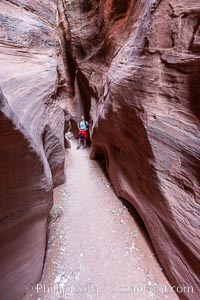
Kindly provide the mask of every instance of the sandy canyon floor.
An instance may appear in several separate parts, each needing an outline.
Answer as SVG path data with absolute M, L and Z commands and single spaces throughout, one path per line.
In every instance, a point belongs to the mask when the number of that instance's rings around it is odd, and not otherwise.
M 36 286 L 29 289 L 21 300 L 35 299 L 40 300 L 84 300 L 89 299 L 100 300 L 127 300 L 131 299 L 144 300 L 150 299 L 157 300 L 165 299 L 172 300 L 179 299 L 173 291 L 159 264 L 144 227 L 136 211 L 127 203 L 117 198 L 107 177 L 99 163 L 89 159 L 88 149 L 76 150 L 76 142 L 71 139 L 71 149 L 66 149 L 66 183 L 55 190 L 54 203 L 49 224 L 49 238 L 46 257 L 42 279 Z

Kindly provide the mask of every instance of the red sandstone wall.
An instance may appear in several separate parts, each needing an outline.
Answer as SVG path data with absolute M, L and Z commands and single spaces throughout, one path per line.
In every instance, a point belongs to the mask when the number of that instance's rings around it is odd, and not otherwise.
M 0 298 L 7 300 L 23 292 L 26 287 L 32 283 L 37 282 L 40 278 L 43 265 L 46 245 L 47 223 L 48 213 L 52 205 L 53 189 L 64 181 L 64 151 L 63 140 L 64 116 L 62 108 L 66 111 L 66 91 L 65 72 L 60 55 L 60 41 L 58 35 L 56 23 L 56 6 L 54 1 L 27 1 L 19 0 L 7 1 L 1 0 L 0 7 L 0 85 L 4 93 L 0 92 L 0 136 L 1 140 L 0 151 L 0 272 Z
M 71 114 L 76 120 L 82 111 L 92 118 L 91 138 L 92 136 L 91 157 L 105 156 L 110 177 L 119 196 L 129 200 L 137 209 L 145 224 L 162 265 L 172 284 L 179 286 L 193 286 L 194 294 L 179 295 L 181 298 L 192 299 L 199 299 L 199 251 L 200 243 L 199 239 L 200 153 L 199 128 L 200 112 L 200 58 L 199 1 L 187 0 L 178 1 L 172 0 L 151 1 L 126 0 L 77 1 L 72 0 L 64 0 L 65 14 L 70 30 L 74 62 L 76 69 L 74 81 L 75 96 L 71 108 Z

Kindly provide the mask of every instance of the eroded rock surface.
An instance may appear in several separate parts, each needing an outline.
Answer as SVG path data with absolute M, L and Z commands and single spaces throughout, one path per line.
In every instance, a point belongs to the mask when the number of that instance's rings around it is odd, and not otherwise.
M 199 235 L 199 213 L 200 171 L 199 162 L 200 156 L 199 125 L 200 71 L 199 34 L 200 2 L 195 0 L 128 1 L 118 0 L 86 1 L 64 0 L 64 7 L 60 7 L 60 14 L 64 12 L 66 19 L 62 19 L 64 31 L 71 49 L 73 64 L 71 71 L 71 89 L 76 95 L 70 99 L 71 114 L 76 120 L 83 111 L 92 118 L 91 135 L 92 140 L 91 157 L 105 156 L 110 177 L 119 196 L 129 200 L 137 209 L 143 219 L 162 265 L 172 284 L 178 286 L 193 286 L 193 294 L 179 294 L 180 298 L 199 299 L 199 250 L 200 246 Z
M 64 114 L 62 109 L 66 110 L 66 93 L 65 72 L 60 55 L 60 42 L 57 29 L 56 16 L 57 7 L 54 1 L 26 1 L 20 0 L 6 1 L 2 0 L 0 4 L 0 59 L 1 63 L 0 80 L 1 91 L 0 96 L 0 134 L 1 138 L 0 157 L 0 201 L 1 205 L 0 216 L 0 298 L 7 300 L 23 292 L 26 287 L 40 279 L 45 255 L 48 213 L 52 205 L 52 192 L 53 188 L 64 182 L 64 143 L 63 139 L 64 121 Z

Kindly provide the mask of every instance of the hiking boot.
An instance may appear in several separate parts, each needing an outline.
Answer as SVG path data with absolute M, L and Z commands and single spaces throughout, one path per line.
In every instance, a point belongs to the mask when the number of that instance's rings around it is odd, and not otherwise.
M 77 149 L 81 149 L 80 148 L 79 144 L 76 149 L 79 150 Z

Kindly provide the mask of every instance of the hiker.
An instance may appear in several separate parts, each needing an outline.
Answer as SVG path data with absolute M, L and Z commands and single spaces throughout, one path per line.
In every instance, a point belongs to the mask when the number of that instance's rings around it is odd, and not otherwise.
M 86 121 L 84 116 L 81 116 L 81 119 L 78 124 L 78 130 L 79 128 L 78 135 L 78 144 L 77 149 L 80 149 L 81 142 L 83 142 L 83 149 L 87 148 L 86 147 L 86 145 L 88 137 L 88 131 L 89 125 L 87 121 Z

